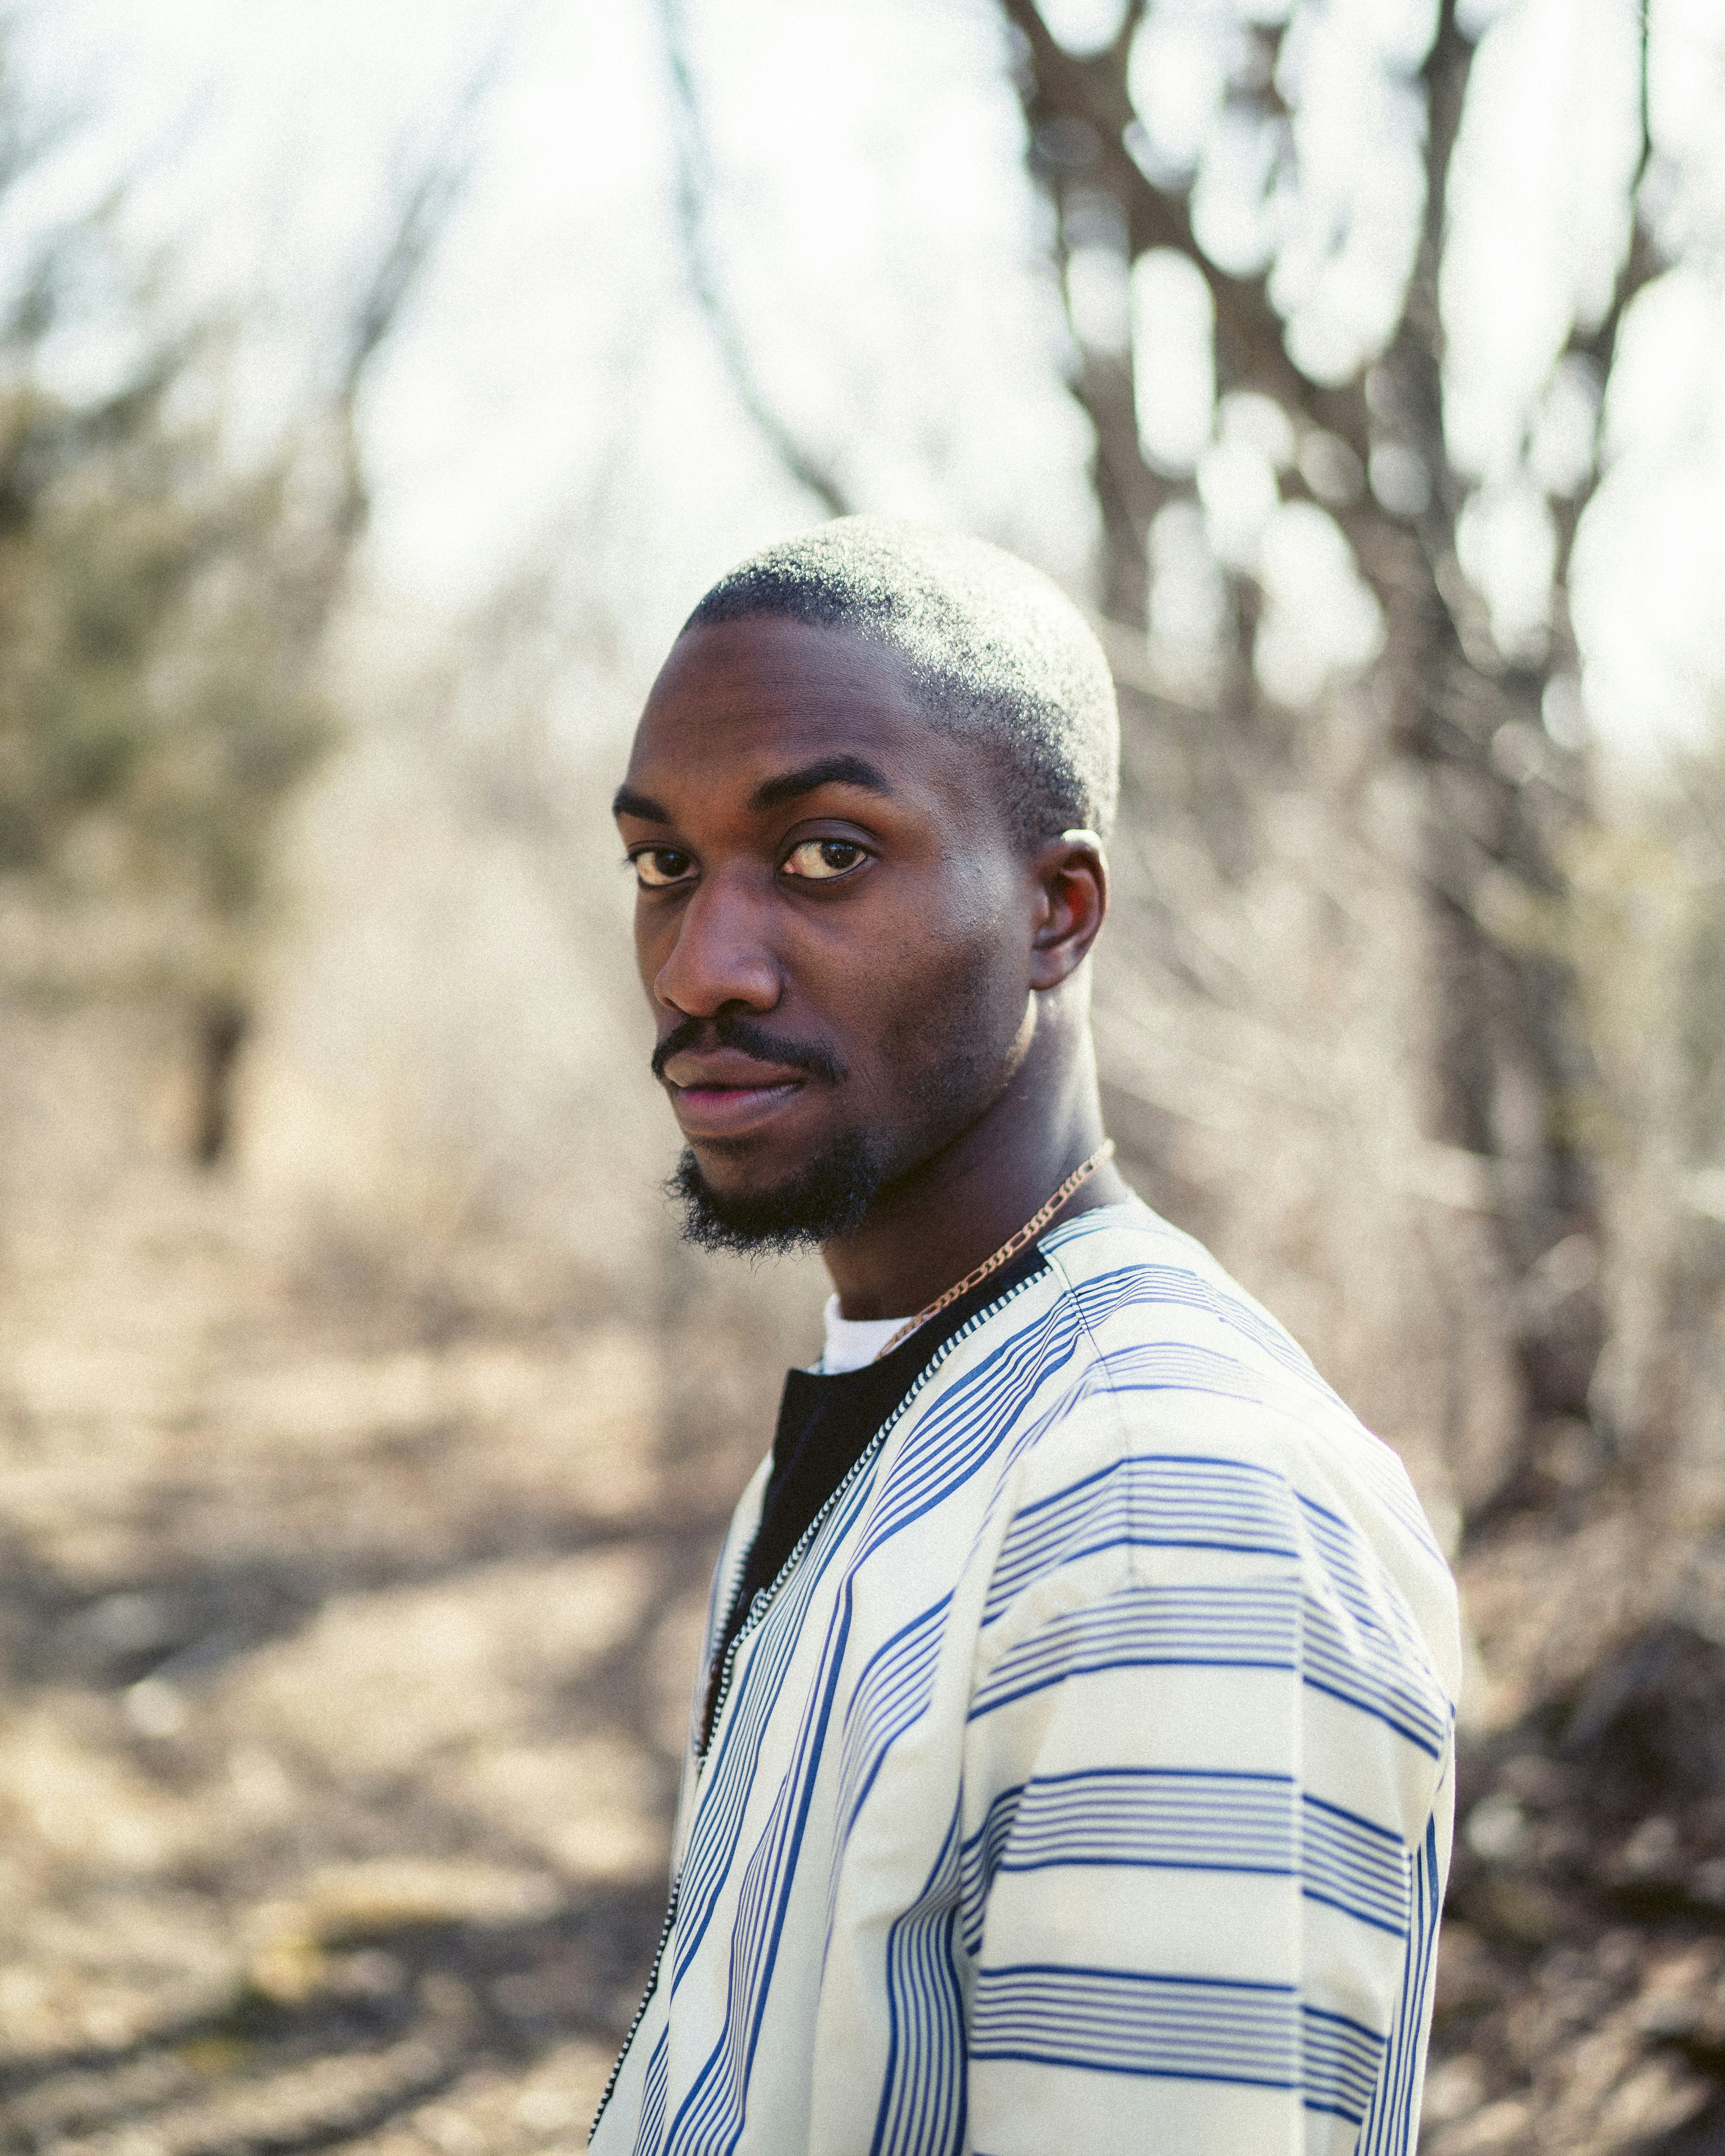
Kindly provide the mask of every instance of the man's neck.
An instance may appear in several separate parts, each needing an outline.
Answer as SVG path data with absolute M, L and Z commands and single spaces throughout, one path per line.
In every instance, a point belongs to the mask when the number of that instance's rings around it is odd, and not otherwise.
M 885 1189 L 860 1229 L 825 1246 L 823 1254 L 845 1319 L 862 1320 L 913 1315 L 991 1256 L 1037 1213 L 1058 1188 L 1103 1142 L 1102 1120 L 1087 1031 L 1065 1056 L 1033 1058 L 983 1116 L 916 1171 Z M 1111 1163 L 1104 1163 L 1082 1183 L 1047 1224 L 1131 1197 L 1130 1188 Z

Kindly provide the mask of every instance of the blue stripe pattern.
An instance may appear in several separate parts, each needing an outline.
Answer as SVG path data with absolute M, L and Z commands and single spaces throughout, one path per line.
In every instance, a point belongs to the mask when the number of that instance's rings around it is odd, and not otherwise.
M 1435 1819 L 1429 1822 L 1413 1869 L 1412 1920 L 1408 1930 L 1402 1975 L 1383 2068 L 1379 2072 L 1358 2142 L 1358 2156 L 1403 2156 L 1416 2148 L 1425 2046 L 1430 2023 L 1438 1931 L 1445 1887 Z
M 841 1765 L 841 1808 L 848 1829 L 866 1798 L 882 1760 L 893 1742 L 920 1717 L 927 1703 L 942 1642 L 942 1626 L 951 1598 L 944 1597 L 896 1634 L 868 1661 L 858 1681 L 845 1717 Z
M 1267 1471 L 1232 1461 L 1163 1454 L 1133 1454 L 1020 1509 L 998 1558 L 983 1614 L 984 1625 L 994 1620 L 1027 1586 L 1061 1566 L 1104 1550 L 1139 1547 L 1260 1553 L 1291 1558 L 1297 1555 L 1298 1532 L 1285 1485 Z
M 1304 1681 L 1312 1687 L 1382 1722 L 1437 1762 L 1448 1742 L 1450 1717 L 1447 1705 L 1381 1637 L 1338 1621 L 1334 1608 L 1309 1594 L 1304 1599 Z
M 1406 1852 L 1398 1834 L 1306 1792 L 1301 1796 L 1301 1866 L 1305 1895 L 1396 1937 L 1404 1936 L 1408 1922 L 1409 1884 Z
M 1302 2102 L 1306 2109 L 1336 2114 L 1358 2127 L 1373 2098 L 1386 2041 L 1381 2034 L 1348 2017 L 1304 2002 L 1301 2010 Z
M 1449 1577 L 1398 1462 L 1353 1422 L 1295 1344 L 1194 1245 L 1139 1208 L 1109 1208 L 1043 1239 L 1048 1264 L 947 1342 L 742 1630 L 704 1760 L 688 1760 L 676 1895 L 662 1964 L 594 2133 L 601 2156 L 714 2156 L 791 2148 L 824 2155 L 957 2156 L 966 2145 L 1023 2156 L 1073 2140 L 1158 2156 L 1229 2156 L 1245 2145 L 1413 2156 L 1447 1845 L 1455 1640 Z M 744 1503 L 717 1575 L 737 1577 L 754 1523 Z
M 1126 2075 L 1198 2080 L 1292 2090 L 1301 2082 L 1295 1994 L 1292 1986 L 1088 1966 L 1022 1964 L 978 1970 L 970 2053 L 975 2060 L 1011 2060 Z
M 940 2156 L 962 2147 L 966 2116 L 966 2050 L 960 1977 L 955 1942 L 959 1877 L 957 1820 L 955 1814 L 924 1892 L 889 1930 L 886 1953 L 890 2036 L 884 2087 L 869 2156 Z
M 1149 1586 L 1129 1589 L 1107 1600 L 1055 1620 L 1021 1645 L 1009 1650 L 978 1688 L 970 1712 L 973 1720 L 1049 1686 L 1111 1670 L 1165 1666 L 1293 1670 L 1296 1649 L 1301 1601 L 1296 1581 L 1286 1580 L 1227 1587 Z
M 1176 1769 L 1105 1768 L 1037 1779 L 1024 1788 L 995 1871 L 1023 1871 L 1068 1866 L 1212 1870 L 1291 1876 L 1295 1868 L 1293 1789 L 1291 1778 Z

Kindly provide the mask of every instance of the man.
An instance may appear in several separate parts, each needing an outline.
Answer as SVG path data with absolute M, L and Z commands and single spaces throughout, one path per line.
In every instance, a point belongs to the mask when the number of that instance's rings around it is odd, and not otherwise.
M 766 552 L 721 580 L 696 609 L 649 696 L 615 810 L 638 880 L 636 949 L 660 1034 L 654 1064 L 688 1144 L 677 1178 L 696 1240 L 751 1250 L 819 1243 L 835 1287 L 821 1363 L 789 1374 L 772 1450 L 741 1501 L 716 1576 L 660 1958 L 593 2132 L 603 2156 L 1075 2151 L 1184 2156 L 1414 2149 L 1452 1797 L 1450 1758 L 1459 1657 L 1452 1584 L 1399 1462 L 1327 1391 L 1294 1342 L 1197 1245 L 1137 1201 L 1107 1161 L 1088 1024 L 1088 956 L 1104 916 L 1118 730 L 1107 667 L 1083 619 L 1046 580 L 990 547 L 914 526 L 855 519 Z

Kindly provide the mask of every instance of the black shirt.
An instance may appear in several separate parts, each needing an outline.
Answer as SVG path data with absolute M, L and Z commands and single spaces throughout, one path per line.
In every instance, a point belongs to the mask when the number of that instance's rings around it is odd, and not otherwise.
M 883 1425 L 906 1399 L 943 1346 L 978 1312 L 1045 1267 L 1045 1260 L 1034 1243 L 878 1360 L 852 1371 L 827 1376 L 793 1368 L 787 1374 L 773 1446 L 773 1466 L 763 1496 L 760 1522 L 715 1650 L 702 1717 L 701 1746 L 704 1752 L 716 1714 L 727 1653 L 756 1599 L 776 1580 L 806 1532 Z

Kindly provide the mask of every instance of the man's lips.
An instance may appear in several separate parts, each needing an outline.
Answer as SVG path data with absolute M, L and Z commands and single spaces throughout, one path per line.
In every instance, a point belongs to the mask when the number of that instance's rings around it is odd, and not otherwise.
M 685 1135 L 692 1137 L 733 1136 L 768 1118 L 794 1098 L 809 1081 L 809 1074 L 790 1066 L 767 1064 L 740 1052 L 721 1050 L 708 1054 L 680 1053 L 666 1060 L 665 1072 L 676 1116 Z

